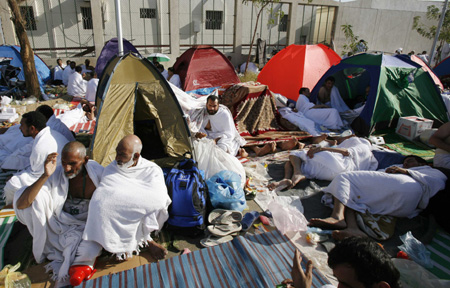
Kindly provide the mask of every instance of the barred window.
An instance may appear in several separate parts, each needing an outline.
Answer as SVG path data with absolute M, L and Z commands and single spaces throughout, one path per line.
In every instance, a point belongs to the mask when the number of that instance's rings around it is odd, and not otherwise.
M 37 27 L 34 15 L 34 11 L 32 6 L 20 6 L 20 12 L 22 16 L 26 22 L 26 30 L 37 30 Z
M 85 30 L 89 30 L 93 29 L 93 25 L 92 16 L 91 7 L 81 7 L 82 18 L 83 28 Z
M 140 18 L 156 18 L 156 9 L 152 8 L 140 8 Z
M 206 11 L 206 13 L 205 28 L 208 30 L 221 30 L 222 24 L 223 11 Z
M 288 20 L 288 16 L 286 13 L 280 20 L 279 26 L 278 28 L 279 32 L 287 32 Z

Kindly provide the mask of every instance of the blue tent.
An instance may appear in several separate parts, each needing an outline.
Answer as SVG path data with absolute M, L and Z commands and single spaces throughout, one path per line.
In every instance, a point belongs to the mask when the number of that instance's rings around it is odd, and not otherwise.
M 322 77 L 311 92 L 311 101 L 315 103 L 320 88 L 328 77 L 333 76 L 335 80 L 335 85 L 338 89 L 342 98 L 349 103 L 353 99 L 364 95 L 365 88 L 370 85 L 370 91 L 363 110 L 352 127 L 358 132 L 368 135 L 381 125 L 375 124 L 392 124 L 394 120 L 404 116 L 416 116 L 431 119 L 444 124 L 447 120 L 447 112 L 442 99 L 429 73 L 418 64 L 410 60 L 382 54 L 369 54 L 363 53 L 344 59 L 338 64 L 331 67 Z
M 20 47 L 18 46 L 0 45 L 0 57 L 7 57 L 12 58 L 10 65 L 21 68 L 22 70 L 18 76 L 19 80 L 25 80 L 23 69 L 23 65 L 20 53 Z M 49 81 L 51 77 L 51 73 L 49 68 L 40 57 L 34 54 L 35 65 L 38 79 L 41 91 L 43 94 L 45 91 L 45 84 Z M 34 96 L 39 96 L 38 94 Z
M 433 70 L 438 77 L 450 76 L 450 57 L 447 57 L 436 66 L 435 66 Z

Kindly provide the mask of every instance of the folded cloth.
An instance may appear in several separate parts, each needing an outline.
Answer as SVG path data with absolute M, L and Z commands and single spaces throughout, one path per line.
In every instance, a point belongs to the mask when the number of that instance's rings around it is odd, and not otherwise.
M 96 190 L 91 200 L 90 211 L 83 236 L 83 240 L 95 241 L 110 253 L 114 253 L 120 259 L 125 259 L 132 256 L 134 252 L 138 253 L 140 247 L 144 246 L 148 241 L 152 241 L 150 233 L 156 230 L 160 230 L 168 217 L 168 207 L 171 203 L 164 180 L 162 169 L 152 162 L 140 157 L 136 166 L 123 169 L 119 168 L 116 161 L 107 166 L 102 177 L 101 185 Z
M 247 231 L 252 226 L 256 219 L 258 219 L 259 215 L 259 212 L 255 211 L 252 211 L 245 214 L 241 222 L 242 226 L 242 231 Z
M 386 240 L 393 236 L 395 231 L 396 221 L 398 219 L 392 216 L 382 215 L 373 215 L 366 211 L 366 213 L 361 213 L 357 212 L 356 217 L 357 223 L 360 229 L 364 231 L 366 234 L 375 239 L 381 241 Z

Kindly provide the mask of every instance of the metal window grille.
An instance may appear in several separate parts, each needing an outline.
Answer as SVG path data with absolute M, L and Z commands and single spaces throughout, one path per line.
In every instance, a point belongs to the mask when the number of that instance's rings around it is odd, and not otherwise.
M 284 15 L 283 15 L 281 19 L 280 20 L 280 21 L 278 29 L 279 32 L 287 32 L 288 22 L 288 15 L 286 14 Z
M 222 28 L 223 11 L 206 11 L 205 28 L 207 30 L 221 30 Z
M 22 16 L 26 22 L 26 30 L 37 30 L 37 27 L 34 15 L 33 7 L 31 6 L 20 6 L 20 11 Z
M 83 29 L 86 30 L 92 30 L 93 28 L 92 14 L 91 7 L 80 7 L 81 9 L 82 17 Z
M 145 18 L 149 19 L 154 18 L 152 19 L 156 18 L 156 9 L 152 8 L 140 8 L 140 18 Z

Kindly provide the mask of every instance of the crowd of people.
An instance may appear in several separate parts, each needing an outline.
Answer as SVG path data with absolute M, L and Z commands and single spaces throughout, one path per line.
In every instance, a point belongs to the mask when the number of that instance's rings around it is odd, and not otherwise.
M 77 285 L 94 273 L 94 262 L 103 249 L 122 259 L 128 259 L 145 244 L 155 260 L 164 259 L 167 253 L 165 248 L 153 240 L 152 232 L 161 230 L 169 215 L 168 208 L 171 203 L 161 167 L 141 156 L 142 142 L 136 135 L 127 135 L 117 144 L 115 160 L 105 168 L 87 156 L 85 146 L 75 140 L 74 135 L 68 130 L 70 119 L 84 117 L 95 119 L 97 110 L 93 104 L 99 80 L 88 59 L 80 66 L 69 60 L 65 66 L 59 58 L 54 71 L 54 85 L 67 85 L 67 93 L 72 96 L 84 98 L 76 111 L 67 114 L 67 120 L 54 116 L 52 108 L 44 105 L 23 115 L 20 125 L 14 126 L 0 137 L 1 168 L 20 170 L 7 183 L 4 190 L 8 205 L 12 205 L 19 221 L 26 225 L 33 238 L 33 254 L 37 262 L 50 261 L 48 266 L 53 272 L 54 279 L 62 280 L 69 277 L 72 285 Z M 445 123 L 430 139 L 430 143 L 437 147 L 433 168 L 418 156 L 407 156 L 401 165 L 392 166 L 377 172 L 378 163 L 373 154 L 373 145 L 367 140 L 353 135 L 328 139 L 326 135 L 320 135 L 312 141 L 320 145 L 306 146 L 296 140 L 282 145 L 282 149 L 291 150 L 289 160 L 284 167 L 284 179 L 268 184 L 270 190 L 290 189 L 306 179 L 317 179 L 331 181 L 330 185 L 323 190 L 334 206 L 330 217 L 324 219 L 312 218 L 308 225 L 333 230 L 333 238 L 343 241 L 330 252 L 328 262 L 340 282 L 367 286 L 376 283 L 386 283 L 385 287 L 398 287 L 398 274 L 384 251 L 372 241 L 367 239 L 367 234 L 359 228 L 355 217 L 356 212 L 401 217 L 413 217 L 426 207 L 432 197 L 446 186 L 447 176 L 437 168 L 450 169 L 450 123 Z M 370 87 L 366 87 L 366 95 L 350 110 L 334 85 L 335 79 L 330 76 L 319 90 L 317 103 L 311 102 L 309 88 L 301 88 L 295 110 L 314 122 L 333 130 L 342 129 L 362 112 Z M 193 136 L 197 139 L 207 138 L 213 140 L 216 146 L 233 157 L 249 157 L 244 147 L 246 141 L 238 133 L 231 113 L 227 107 L 220 104 L 217 96 L 209 95 L 201 112 L 201 124 Z M 298 287 L 310 287 L 312 263 L 309 263 L 305 272 L 300 268 L 301 255 L 296 251 L 290 283 Z M 169 82 L 181 89 L 181 80 L 172 67 L 167 69 L 154 58 L 152 63 Z M 277 144 L 271 143 L 261 147 L 252 147 L 253 151 L 259 156 L 274 152 Z M 382 260 L 381 275 L 372 275 L 368 257 Z M 357 265 L 365 265 L 365 270 L 358 269 Z M 362 40 L 360 49 L 366 49 Z M 11 169 L 11 161 L 16 165 Z

